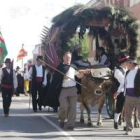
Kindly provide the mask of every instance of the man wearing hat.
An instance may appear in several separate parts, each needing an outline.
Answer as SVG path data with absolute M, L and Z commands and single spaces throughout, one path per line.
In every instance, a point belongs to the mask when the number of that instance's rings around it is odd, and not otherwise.
M 20 68 L 18 65 L 16 68 L 16 72 L 17 72 L 21 69 Z
M 16 73 L 18 84 L 16 91 L 16 96 L 20 96 L 20 94 L 24 94 L 26 96 L 25 92 L 24 91 L 24 79 L 23 74 L 19 66 L 17 66 L 16 71 Z
M 42 62 L 40 62 L 44 59 L 43 58 L 42 56 L 37 56 L 36 63 L 36 64 L 31 67 L 28 74 L 28 78 L 31 82 L 31 87 L 32 99 L 33 111 L 36 112 L 37 112 L 37 103 L 39 107 L 39 110 L 42 110 L 41 105 L 42 107 L 43 98 L 42 100 L 43 94 L 43 87 L 45 87 L 47 83 L 47 79 L 46 77 L 47 73 L 45 69 L 42 65 Z M 37 100 L 37 96 L 38 94 L 38 98 Z
M 8 117 L 9 115 L 9 107 L 10 109 L 12 95 L 15 91 L 17 87 L 17 80 L 16 75 L 14 71 L 11 67 L 11 62 L 10 58 L 7 58 L 5 61 L 5 65 L 6 65 L 5 67 L 1 69 L 0 74 L 0 81 L 2 93 L 3 103 L 3 108 L 5 116 Z
M 134 108 L 136 107 L 138 111 L 139 117 L 140 120 L 140 70 L 137 65 L 138 63 L 136 58 L 134 58 L 130 57 L 128 60 L 128 65 L 127 63 L 128 69 L 129 70 L 126 74 L 125 83 L 125 99 L 124 108 L 125 112 L 124 113 L 126 124 L 126 133 L 124 134 L 128 135 L 131 134 L 133 129 L 132 120 L 132 116 Z
M 90 65 L 90 63 L 89 62 L 83 61 L 83 57 L 79 55 L 79 54 L 81 50 L 81 46 L 80 45 L 76 45 L 75 44 L 74 49 L 72 53 L 72 63 L 73 63 L 78 67 L 89 67 Z
M 77 90 L 75 86 L 76 86 L 75 77 L 76 76 L 81 79 L 84 73 L 89 73 L 89 70 L 81 70 L 77 71 L 75 65 L 71 64 L 71 60 L 72 56 L 71 52 L 68 51 L 64 53 L 63 58 L 63 62 L 61 63 L 60 64 L 57 69 L 63 73 L 61 73 L 57 71 L 55 71 L 52 81 L 48 90 L 49 95 L 47 97 L 48 100 L 46 104 L 49 106 L 54 107 L 58 107 L 59 105 L 59 111 L 58 116 L 59 114 L 60 127 L 65 129 L 68 130 L 74 130 L 75 121 L 76 117 L 76 113 L 77 95 Z M 64 121 L 68 120 L 67 121 L 67 122 Z
M 114 82 L 116 87 L 115 88 L 114 99 L 116 99 L 116 108 L 114 118 L 114 128 L 117 129 L 118 129 L 118 124 L 119 118 L 121 114 L 123 107 L 125 99 L 124 90 L 124 82 L 125 76 L 127 69 L 127 61 L 129 57 L 130 56 L 126 53 L 121 53 L 118 58 L 118 60 L 119 66 L 115 69 L 114 74 Z

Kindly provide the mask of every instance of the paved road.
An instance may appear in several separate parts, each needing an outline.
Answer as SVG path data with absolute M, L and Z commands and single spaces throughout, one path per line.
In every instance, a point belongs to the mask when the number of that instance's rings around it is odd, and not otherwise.
M 29 97 L 25 96 L 20 96 L 22 97 L 13 97 L 13 101 L 11 106 L 10 115 L 9 117 L 4 117 L 2 107 L 2 100 L 0 96 L 0 140 L 31 140 L 42 140 L 46 139 L 51 140 L 53 139 L 58 140 L 119 140 L 140 140 L 140 128 L 134 129 L 133 135 L 129 136 L 124 135 L 124 131 L 122 131 L 122 127 L 121 126 L 119 130 L 114 130 L 113 127 L 113 120 L 109 119 L 108 115 L 107 115 L 105 107 L 104 106 L 103 113 L 103 126 L 101 127 L 97 127 L 96 124 L 97 118 L 96 107 L 92 107 L 92 113 L 93 127 L 89 127 L 88 128 L 86 124 L 80 124 L 79 121 L 79 110 L 77 106 L 77 115 L 76 126 L 75 131 L 63 131 L 63 130 L 59 128 L 57 120 L 57 113 L 53 113 L 51 109 L 50 108 L 50 112 L 48 112 L 48 108 L 43 109 L 42 112 L 33 113 L 31 108 L 30 110 L 29 107 Z

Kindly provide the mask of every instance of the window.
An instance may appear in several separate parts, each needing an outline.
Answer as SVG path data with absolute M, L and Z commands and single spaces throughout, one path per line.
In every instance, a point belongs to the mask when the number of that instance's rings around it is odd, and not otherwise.
M 115 0 L 112 0 L 112 4 L 115 4 Z
M 130 7 L 131 7 L 138 3 L 139 1 L 140 3 L 140 0 L 130 0 Z

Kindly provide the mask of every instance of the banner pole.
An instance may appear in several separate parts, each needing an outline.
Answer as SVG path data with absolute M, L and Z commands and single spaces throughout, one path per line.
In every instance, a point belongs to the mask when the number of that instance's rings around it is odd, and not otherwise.
M 23 71 L 23 59 L 22 57 L 21 68 Z

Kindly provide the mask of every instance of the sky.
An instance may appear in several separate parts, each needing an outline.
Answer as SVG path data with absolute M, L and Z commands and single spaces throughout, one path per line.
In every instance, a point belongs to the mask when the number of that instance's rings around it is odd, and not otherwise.
M 40 43 L 41 39 L 40 37 L 44 25 L 48 27 L 50 27 L 52 18 L 57 15 L 61 12 L 70 7 L 76 4 L 85 4 L 91 0 L 0 0 L 0 28 L 6 44 L 8 50 L 8 54 L 7 57 L 9 57 L 15 61 L 18 59 L 16 59 L 18 54 L 18 53 L 21 48 L 22 44 L 24 44 L 24 49 L 28 52 L 28 56 L 26 57 L 25 57 L 24 61 L 32 57 L 32 50 L 34 49 L 35 45 Z

